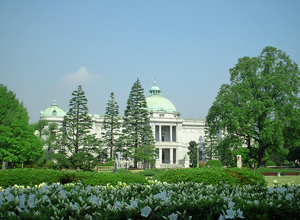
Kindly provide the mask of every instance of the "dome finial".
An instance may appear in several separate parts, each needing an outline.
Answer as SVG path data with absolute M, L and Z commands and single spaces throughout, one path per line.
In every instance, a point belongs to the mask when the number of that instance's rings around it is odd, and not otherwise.
M 161 92 L 159 88 L 156 84 L 156 78 L 154 78 L 154 84 L 151 88 L 149 92 L 150 92 L 149 96 L 156 95 L 161 95 Z
M 52 106 L 58 106 L 56 103 L 55 96 L 54 99 Z

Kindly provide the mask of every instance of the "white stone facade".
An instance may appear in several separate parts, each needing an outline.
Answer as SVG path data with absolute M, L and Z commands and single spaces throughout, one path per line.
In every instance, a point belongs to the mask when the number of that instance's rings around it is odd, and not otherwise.
M 152 129 L 155 142 L 155 146 L 159 153 L 155 160 L 155 167 L 158 168 L 189 167 L 189 162 L 188 149 L 190 140 L 198 142 L 200 136 L 204 136 L 205 119 L 185 119 L 181 118 L 179 112 L 177 112 L 174 106 L 170 106 L 170 101 L 165 98 L 161 98 L 160 92 L 159 88 L 155 85 L 155 95 L 151 96 L 152 89 L 150 91 L 150 95 L 146 100 L 151 97 L 151 106 L 149 106 L 149 102 L 147 102 L 150 116 L 150 125 Z M 93 126 L 92 133 L 95 133 L 98 138 L 101 138 L 104 117 L 97 114 L 91 115 Z M 63 119 L 63 115 L 46 115 L 41 113 L 41 119 L 46 120 L 49 122 L 55 122 L 62 126 Z M 168 100 L 168 106 L 163 108 L 160 106 L 153 106 L 155 102 L 154 98 L 159 100 L 155 103 L 161 105 L 162 101 Z M 123 166 L 127 161 L 122 161 Z M 50 108 L 46 111 L 51 112 Z M 57 108 L 59 107 L 55 104 Z

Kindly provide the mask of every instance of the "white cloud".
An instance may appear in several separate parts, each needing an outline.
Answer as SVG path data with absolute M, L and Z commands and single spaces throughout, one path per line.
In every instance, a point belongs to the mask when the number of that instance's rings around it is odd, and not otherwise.
M 92 71 L 89 72 L 86 67 L 80 67 L 75 73 L 71 73 L 62 78 L 62 82 L 65 83 L 75 85 L 79 85 L 88 84 L 88 83 L 96 81 L 100 79 L 100 75 L 92 73 L 94 72 Z

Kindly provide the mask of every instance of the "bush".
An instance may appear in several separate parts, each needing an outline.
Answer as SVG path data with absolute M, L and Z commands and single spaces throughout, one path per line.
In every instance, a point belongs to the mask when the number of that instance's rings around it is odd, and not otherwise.
M 54 169 L 56 165 L 53 161 L 49 160 L 46 160 L 44 165 L 43 166 L 49 169 Z
M 41 169 L 19 168 L 15 169 L 0 170 L 0 186 L 5 188 L 10 186 L 17 185 L 22 185 L 27 186 L 34 185 L 38 185 L 44 182 L 50 184 L 59 182 L 63 178 L 64 174 L 60 171 Z
M 27 169 L 25 168 L 21 169 L 16 169 L 0 170 L 0 186 L 4 188 L 15 185 L 21 185 L 25 186 L 38 185 L 42 183 L 50 184 L 59 182 L 63 184 L 74 182 L 82 181 L 82 183 L 93 186 L 98 185 L 104 185 L 108 184 L 115 185 L 119 182 L 123 182 L 128 184 L 133 183 L 137 183 L 144 184 L 147 182 L 144 176 L 131 173 L 132 172 L 120 171 L 126 169 L 120 169 L 119 173 L 104 173 L 88 172 L 84 172 L 72 171 L 74 172 L 66 171 L 60 171 L 48 169 Z M 122 172 L 127 172 L 123 174 Z
M 223 170 L 225 171 L 225 172 L 236 178 L 236 185 L 265 185 L 267 184 L 265 180 L 265 179 L 260 172 L 254 171 L 249 168 L 242 168 L 244 169 L 238 168 L 228 168 Z
M 115 162 L 116 161 L 109 161 L 103 164 L 98 165 L 100 166 L 114 166 Z
M 266 166 L 276 166 L 276 163 L 272 161 L 267 161 L 266 164 Z
M 150 185 L 132 184 L 128 185 L 120 184 L 116 186 L 102 187 L 95 187 L 79 184 L 58 185 L 54 184 L 50 186 L 44 185 L 40 187 L 28 188 L 23 188 L 15 187 L 5 190 L 0 193 L 0 219 L 19 220 L 37 219 L 41 220 L 56 219 L 94 219 L 109 220 L 132 219 L 140 220 L 175 219 L 252 219 L 262 220 L 269 219 L 290 219 L 292 220 L 299 219 L 300 213 L 299 205 L 300 191 L 300 187 L 294 184 L 290 185 L 270 187 L 266 187 L 259 185 L 243 187 L 225 185 L 221 184 L 207 187 L 197 183 L 166 184 L 153 181 Z
M 156 177 L 157 180 L 170 183 L 193 182 L 202 183 L 206 185 L 217 185 L 221 183 L 223 184 L 236 185 L 254 185 L 258 184 L 262 185 L 266 185 L 264 177 L 258 172 L 253 171 L 249 169 L 240 169 L 236 168 L 230 169 L 225 169 L 214 167 L 204 167 L 199 169 L 197 168 L 183 169 L 169 170 Z
M 119 181 L 120 182 L 128 184 L 133 183 L 137 183 L 144 184 L 147 182 L 146 180 L 143 176 L 134 174 L 133 173 L 129 173 L 123 174 L 125 173 L 105 173 L 85 172 L 77 172 L 76 175 L 82 182 L 84 184 L 93 186 L 100 185 L 106 185 L 108 184 L 113 185 L 117 185 Z
M 154 177 L 159 175 L 165 172 L 167 170 L 161 169 L 146 169 L 136 174 L 146 176 L 150 176 Z
M 95 167 L 97 164 L 97 159 L 92 155 L 88 153 L 83 152 L 79 152 L 72 155 L 69 159 L 69 160 L 74 168 L 77 169 L 79 168 L 80 170 L 87 171 L 92 171 Z
M 200 168 L 206 166 L 206 162 L 201 161 L 200 160 L 199 165 Z
M 222 167 L 222 162 L 218 160 L 208 160 L 206 164 L 206 166 L 213 167 Z
M 60 170 L 64 168 L 68 168 L 72 167 L 72 164 L 71 163 L 65 155 L 60 153 L 55 153 L 57 154 L 50 154 L 48 158 L 55 161 L 55 165 L 54 169 L 58 169 Z
M 131 174 L 131 171 L 127 169 L 119 168 L 121 169 L 117 169 L 117 173 L 130 174 Z

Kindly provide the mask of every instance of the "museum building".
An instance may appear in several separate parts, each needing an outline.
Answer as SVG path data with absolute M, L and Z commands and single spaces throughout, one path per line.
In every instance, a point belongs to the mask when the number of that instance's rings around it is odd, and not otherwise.
M 160 88 L 154 83 L 149 92 L 149 95 L 146 99 L 148 109 L 150 117 L 150 125 L 152 129 L 155 142 L 155 146 L 159 153 L 156 159 L 155 166 L 157 168 L 189 167 L 188 147 L 190 141 L 194 141 L 198 142 L 200 136 L 204 137 L 205 133 L 204 132 L 205 120 L 201 119 L 183 119 L 172 102 L 166 98 L 162 96 Z M 59 108 L 54 99 L 54 103 L 50 107 L 43 111 L 41 111 L 40 119 L 48 121 L 50 123 L 54 122 L 61 126 L 66 112 L 60 108 Z M 101 134 L 103 125 L 104 117 L 98 114 L 90 114 L 93 124 L 93 128 L 92 133 L 96 133 L 97 138 L 101 138 Z M 126 161 L 122 161 L 122 165 L 126 163 Z

